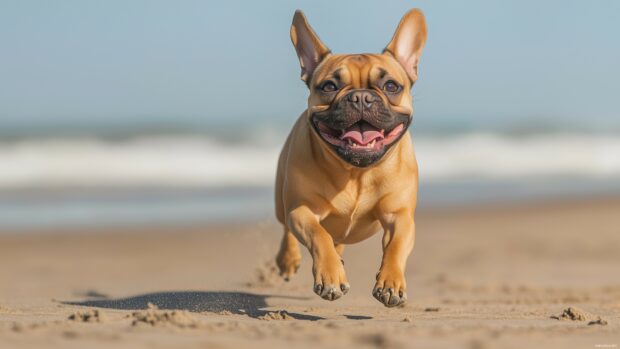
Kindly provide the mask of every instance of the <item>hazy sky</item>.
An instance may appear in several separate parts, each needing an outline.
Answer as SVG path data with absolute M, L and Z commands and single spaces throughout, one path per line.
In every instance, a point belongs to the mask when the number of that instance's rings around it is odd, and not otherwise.
M 400 18 L 408 8 L 419 7 L 426 13 L 429 30 L 428 42 L 421 61 L 420 79 L 414 90 L 417 122 L 423 126 L 456 127 L 463 125 L 515 125 L 523 127 L 565 123 L 590 127 L 603 127 L 620 124 L 620 20 L 620 1 L 318 1 L 85 1 L 15 1 L 0 1 L 0 122 L 3 128 L 44 128 L 52 126 L 89 126 L 155 124 L 203 125 L 242 121 L 291 123 L 303 109 L 306 102 L 306 88 L 300 80 L 298 62 L 289 38 L 290 22 L 295 8 L 303 9 L 314 28 L 333 52 L 378 52 L 387 44 Z

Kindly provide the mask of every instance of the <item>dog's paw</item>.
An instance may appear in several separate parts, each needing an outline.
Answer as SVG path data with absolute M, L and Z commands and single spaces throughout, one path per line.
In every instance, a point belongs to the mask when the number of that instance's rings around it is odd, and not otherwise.
M 301 255 L 299 250 L 294 250 L 289 248 L 285 250 L 281 250 L 278 254 L 276 258 L 276 263 L 279 269 L 280 276 L 282 276 L 285 281 L 289 281 L 292 277 L 298 270 L 301 264 Z
M 395 270 L 383 269 L 377 275 L 377 280 L 372 292 L 375 298 L 387 307 L 393 307 L 401 305 L 407 302 L 406 283 L 403 273 Z
M 350 286 L 347 280 L 343 266 L 338 258 L 335 263 L 326 263 L 323 267 L 315 266 L 314 271 L 315 277 L 314 288 L 314 292 L 322 298 L 331 301 L 335 300 L 343 296 L 349 291 Z

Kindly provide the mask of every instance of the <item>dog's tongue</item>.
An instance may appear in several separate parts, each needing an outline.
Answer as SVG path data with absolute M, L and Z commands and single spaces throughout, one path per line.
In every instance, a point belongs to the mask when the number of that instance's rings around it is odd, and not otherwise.
M 365 145 L 371 142 L 376 139 L 383 139 L 384 135 L 375 128 L 369 124 L 364 122 L 362 122 L 352 126 L 351 128 L 347 129 L 341 137 L 342 140 L 350 139 L 359 144 Z

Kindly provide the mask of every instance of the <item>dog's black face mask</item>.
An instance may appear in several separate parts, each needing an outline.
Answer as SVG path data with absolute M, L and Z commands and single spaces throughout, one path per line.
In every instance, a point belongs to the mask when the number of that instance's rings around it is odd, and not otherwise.
M 326 143 L 345 161 L 357 167 L 367 167 L 379 161 L 394 144 L 405 134 L 411 119 L 410 115 L 397 113 L 388 108 L 376 91 L 368 89 L 352 89 L 338 100 L 333 102 L 328 109 L 312 114 L 311 121 L 315 130 Z

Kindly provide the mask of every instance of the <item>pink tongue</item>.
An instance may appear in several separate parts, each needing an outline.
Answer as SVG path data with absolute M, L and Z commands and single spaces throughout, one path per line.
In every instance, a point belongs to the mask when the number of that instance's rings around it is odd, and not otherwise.
M 341 137 L 342 140 L 350 139 L 357 143 L 362 145 L 366 145 L 376 139 L 383 139 L 384 135 L 368 124 L 362 122 L 362 125 L 357 124 L 348 129 Z

